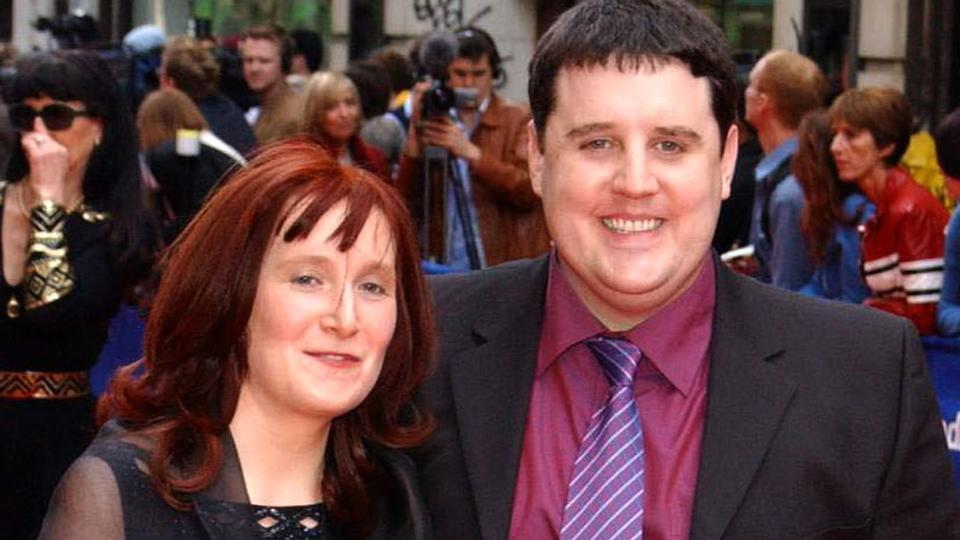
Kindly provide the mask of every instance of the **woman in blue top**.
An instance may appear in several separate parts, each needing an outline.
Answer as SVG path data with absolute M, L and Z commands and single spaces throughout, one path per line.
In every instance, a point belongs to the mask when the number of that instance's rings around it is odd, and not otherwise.
M 801 228 L 816 267 L 810 281 L 799 291 L 807 295 L 860 304 L 870 293 L 860 274 L 860 243 L 857 228 L 874 214 L 874 207 L 853 183 L 844 183 L 838 179 L 830 151 L 830 146 L 833 135 L 826 110 L 816 110 L 805 116 L 798 129 L 798 148 L 793 160 L 793 172 L 804 192 L 805 204 L 801 218 Z
M 960 212 L 954 211 L 947 228 L 945 245 L 944 276 L 940 299 L 937 310 L 937 324 L 939 332 L 944 336 L 953 337 L 960 336 Z M 938 160 L 946 181 L 947 192 L 955 200 L 960 201 L 960 108 L 947 116 L 941 123 L 934 135 Z

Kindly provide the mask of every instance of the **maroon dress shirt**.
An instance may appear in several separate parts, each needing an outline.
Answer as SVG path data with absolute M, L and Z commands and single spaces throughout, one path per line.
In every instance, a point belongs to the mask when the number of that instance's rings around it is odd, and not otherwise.
M 694 284 L 677 299 L 625 334 L 643 352 L 634 387 L 644 435 L 645 461 L 644 540 L 688 539 L 693 507 L 707 397 L 708 354 L 715 301 L 715 276 L 712 257 L 707 255 Z M 543 330 L 540 336 L 536 375 L 531 397 L 510 525 L 510 539 L 546 539 L 558 537 L 573 463 L 592 414 L 605 403 L 609 385 L 601 367 L 583 340 L 608 331 L 587 309 L 571 287 L 555 254 L 551 254 Z

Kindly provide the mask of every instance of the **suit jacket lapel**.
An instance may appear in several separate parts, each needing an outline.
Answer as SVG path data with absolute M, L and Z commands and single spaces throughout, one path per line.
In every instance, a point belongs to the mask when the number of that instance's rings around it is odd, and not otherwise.
M 691 540 L 720 539 L 740 504 L 770 444 L 797 385 L 789 373 L 778 365 L 777 359 L 785 353 L 778 337 L 760 323 L 774 306 L 765 304 L 759 286 L 745 283 L 717 261 L 717 292 L 708 389 L 708 398 L 699 472 L 691 529 Z
M 505 539 L 508 535 L 512 504 L 530 398 L 535 371 L 548 267 L 546 257 L 524 267 L 525 272 L 518 272 L 501 297 L 508 299 L 478 317 L 474 330 L 480 344 L 457 355 L 451 365 L 451 382 L 462 446 L 468 474 L 473 489 L 482 536 L 487 539 Z

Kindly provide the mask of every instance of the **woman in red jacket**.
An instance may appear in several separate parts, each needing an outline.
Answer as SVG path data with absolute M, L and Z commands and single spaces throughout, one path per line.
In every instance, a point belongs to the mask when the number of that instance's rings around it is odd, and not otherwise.
M 863 272 L 871 292 L 865 304 L 911 319 L 921 334 L 936 334 L 936 309 L 943 277 L 944 233 L 949 217 L 942 205 L 926 190 L 914 181 L 906 170 L 896 166 L 908 145 L 913 121 L 908 101 L 901 92 L 887 88 L 849 89 L 839 96 L 830 109 L 831 124 L 834 134 L 831 149 L 837 168 L 838 177 L 843 181 L 856 183 L 860 189 L 876 206 L 876 216 L 862 226 L 861 244 Z

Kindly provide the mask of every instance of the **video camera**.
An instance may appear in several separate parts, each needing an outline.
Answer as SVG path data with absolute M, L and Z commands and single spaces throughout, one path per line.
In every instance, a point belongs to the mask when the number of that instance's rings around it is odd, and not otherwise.
M 444 190 L 451 189 L 456 202 L 455 206 L 457 218 L 461 225 L 471 269 L 481 268 L 481 261 L 468 209 L 469 201 L 463 179 L 454 158 L 445 147 L 426 145 L 423 150 L 422 207 L 420 219 L 420 245 L 425 255 L 430 254 L 431 217 L 434 212 L 431 201 L 439 201 L 438 207 L 446 207 Z M 456 57 L 459 44 L 455 35 L 448 31 L 434 31 L 423 39 L 419 53 L 421 71 L 419 79 L 427 77 L 432 81 L 431 87 L 423 94 L 420 106 L 421 117 L 425 119 L 448 116 L 452 108 L 477 107 L 478 94 L 476 89 L 452 88 L 447 84 L 449 77 L 449 67 Z M 432 182 L 432 173 L 435 169 L 442 172 L 442 182 Z M 440 218 L 445 224 L 445 214 L 440 212 Z
M 421 110 L 424 118 L 432 118 L 448 115 L 451 108 L 472 108 L 478 106 L 478 91 L 473 88 L 451 88 L 447 83 L 449 76 L 449 66 L 456 57 L 458 46 L 457 38 L 452 32 L 444 30 L 437 30 L 429 34 L 424 38 L 420 50 L 421 79 L 428 77 L 432 82 L 431 87 L 423 94 L 421 102 Z
M 91 16 L 79 11 L 75 13 L 59 15 L 51 18 L 47 17 L 40 17 L 35 21 L 34 26 L 38 31 L 49 31 L 61 49 L 74 48 L 93 43 L 99 40 L 99 33 L 95 19 Z

